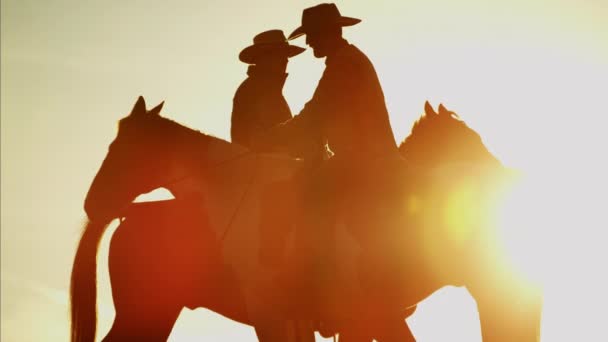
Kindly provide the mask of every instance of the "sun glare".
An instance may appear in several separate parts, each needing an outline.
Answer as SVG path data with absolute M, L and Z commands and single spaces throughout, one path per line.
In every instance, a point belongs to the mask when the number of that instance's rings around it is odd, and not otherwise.
M 470 235 L 478 216 L 478 208 L 476 187 L 469 183 L 465 182 L 450 192 L 445 206 L 443 212 L 443 220 L 448 230 L 448 235 L 453 241 L 458 243 L 466 240 Z
M 496 219 L 497 223 L 498 235 L 506 253 L 507 262 L 513 266 L 515 270 L 537 281 L 544 279 L 542 273 L 545 268 L 545 258 L 546 254 L 541 247 L 546 245 L 548 237 L 545 232 L 548 218 L 541 214 L 546 206 L 548 200 L 537 185 L 524 178 L 512 183 L 509 189 L 504 192 L 504 196 L 498 204 Z
M 580 214 L 581 203 L 576 201 L 574 194 L 560 193 L 555 190 L 559 188 L 559 183 L 544 173 L 527 173 L 509 183 L 502 192 L 502 196 L 496 202 L 496 223 L 497 235 L 504 250 L 507 263 L 513 267 L 515 271 L 528 279 L 545 284 L 556 281 L 563 271 L 557 267 L 564 259 L 564 250 L 568 250 L 575 254 L 579 254 L 572 248 L 575 244 L 567 244 L 568 238 L 565 234 L 573 229 L 572 218 Z

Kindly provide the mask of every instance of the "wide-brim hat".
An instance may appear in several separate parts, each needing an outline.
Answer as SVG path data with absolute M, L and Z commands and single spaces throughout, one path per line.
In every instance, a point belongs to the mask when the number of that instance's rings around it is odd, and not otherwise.
M 297 55 L 305 51 L 305 48 L 289 44 L 282 30 L 269 30 L 256 35 L 253 39 L 253 45 L 247 47 L 240 52 L 239 59 L 243 62 L 249 64 L 256 64 L 258 60 L 266 55 L 275 54 L 283 54 L 289 58 Z
M 342 16 L 339 11 L 336 5 L 332 3 L 325 3 L 313 7 L 307 8 L 303 10 L 301 27 L 299 27 L 290 34 L 288 39 L 291 40 L 297 38 L 309 32 L 322 30 L 328 27 L 337 26 L 351 26 L 357 24 L 362 21 L 360 19 Z

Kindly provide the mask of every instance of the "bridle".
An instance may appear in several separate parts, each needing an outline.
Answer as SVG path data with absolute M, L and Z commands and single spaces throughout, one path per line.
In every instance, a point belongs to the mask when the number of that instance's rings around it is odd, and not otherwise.
M 234 210 L 231 215 L 226 227 L 224 228 L 221 236 L 218 242 L 223 242 L 228 234 L 237 215 L 245 199 L 254 183 L 257 173 L 257 163 L 259 156 L 259 154 L 249 150 L 240 153 L 233 157 L 213 164 L 209 164 L 205 165 L 206 169 L 210 169 L 217 168 L 232 162 L 240 160 L 248 156 L 253 155 L 255 168 L 251 171 L 251 175 L 240 197 Z M 180 175 L 179 175 L 167 181 L 156 187 L 156 189 L 160 188 L 164 188 L 168 189 L 182 182 L 199 177 L 200 176 L 190 172 Z M 118 218 L 121 223 L 125 220 L 128 212 L 127 208 L 135 203 L 129 202 L 120 209 Z

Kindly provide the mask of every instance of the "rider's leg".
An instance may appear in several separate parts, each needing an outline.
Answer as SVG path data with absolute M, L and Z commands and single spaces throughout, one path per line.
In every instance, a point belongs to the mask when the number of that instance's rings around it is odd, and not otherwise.
M 260 260 L 264 265 L 275 267 L 279 265 L 284 261 L 287 236 L 292 230 L 294 226 L 295 204 L 295 198 L 293 182 L 289 180 L 269 184 L 262 194 L 260 205 L 261 205 L 259 226 L 260 234 L 260 249 L 259 254 Z

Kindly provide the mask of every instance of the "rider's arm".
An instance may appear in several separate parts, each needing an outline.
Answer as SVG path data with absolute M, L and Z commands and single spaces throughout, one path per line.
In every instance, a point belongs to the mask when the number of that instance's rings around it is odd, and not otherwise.
M 256 105 L 255 100 L 252 96 L 248 96 L 246 89 L 242 86 L 236 93 L 233 100 L 233 106 L 231 118 L 231 141 L 249 148 L 251 144 L 252 131 L 255 130 L 255 107 Z
M 290 146 L 290 150 L 293 150 L 293 146 L 309 146 L 319 148 L 318 153 L 314 152 L 316 156 L 322 156 L 325 152 L 325 121 L 335 112 L 338 106 L 342 106 L 348 92 L 345 88 L 349 87 L 344 76 L 344 72 L 343 68 L 326 68 L 312 97 L 305 105 L 301 111 L 291 119 L 273 127 L 267 131 L 256 135 L 253 140 L 257 150 L 267 150 L 269 146 L 277 145 Z

